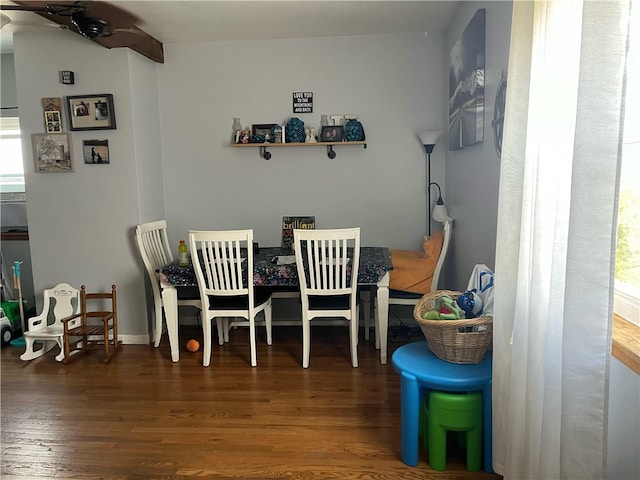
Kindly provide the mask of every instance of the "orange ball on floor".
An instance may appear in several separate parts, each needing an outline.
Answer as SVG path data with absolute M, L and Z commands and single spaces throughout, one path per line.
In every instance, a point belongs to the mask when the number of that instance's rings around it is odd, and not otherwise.
M 187 350 L 191 352 L 196 352 L 199 350 L 200 346 L 199 342 L 197 340 L 193 339 L 192 339 L 188 341 L 186 345 Z

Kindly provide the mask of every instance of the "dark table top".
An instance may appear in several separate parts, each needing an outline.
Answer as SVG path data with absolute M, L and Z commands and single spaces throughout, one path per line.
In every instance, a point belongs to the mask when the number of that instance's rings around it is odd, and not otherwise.
M 280 247 L 260 247 L 259 252 L 254 254 L 254 286 L 299 286 L 295 260 L 292 264 L 278 265 L 271 262 L 274 257 L 293 254 L 284 250 Z M 358 284 L 375 284 L 389 271 L 393 269 L 388 248 L 384 247 L 360 247 L 360 262 L 358 280 Z M 179 266 L 176 259 L 169 264 L 161 267 L 158 271 L 160 278 L 175 286 L 197 286 L 196 276 L 192 265 L 184 266 Z

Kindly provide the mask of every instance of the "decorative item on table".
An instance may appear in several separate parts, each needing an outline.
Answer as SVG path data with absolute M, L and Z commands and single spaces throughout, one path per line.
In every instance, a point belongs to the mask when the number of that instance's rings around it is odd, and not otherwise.
M 344 127 L 341 125 L 335 125 L 331 126 L 323 126 L 321 131 L 320 140 L 322 142 L 339 142 L 343 141 L 344 133 Z
M 297 118 L 293 117 L 287 122 L 285 132 L 286 143 L 305 143 L 305 133 L 304 122 Z
M 363 127 L 361 123 L 356 119 L 348 119 L 345 123 L 344 127 L 345 131 L 345 141 L 365 141 L 365 135 Z
M 452 363 L 465 364 L 476 364 L 481 362 L 492 342 L 493 322 L 493 317 L 488 315 L 472 318 L 464 318 L 466 313 L 457 305 L 457 299 L 463 294 L 457 291 L 441 290 L 425 294 L 414 307 L 413 315 L 424 335 L 430 350 L 439 358 Z M 455 319 L 449 317 L 460 317 Z
M 239 118 L 234 118 L 232 129 L 233 129 L 233 142 L 237 144 L 238 143 L 240 143 L 240 139 L 242 132 L 242 128 L 241 123 Z
M 293 252 L 293 229 L 315 229 L 315 216 L 283 216 L 282 221 L 282 239 L 281 246 L 282 250 L 288 253 Z

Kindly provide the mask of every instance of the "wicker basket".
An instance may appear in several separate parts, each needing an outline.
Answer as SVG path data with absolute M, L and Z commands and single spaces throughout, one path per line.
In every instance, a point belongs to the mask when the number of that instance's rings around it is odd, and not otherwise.
M 481 362 L 492 342 L 492 317 L 488 316 L 468 319 L 452 320 L 427 320 L 421 317 L 426 312 L 433 309 L 437 298 L 444 295 L 448 295 L 455 299 L 459 296 L 461 292 L 446 290 L 438 290 L 424 295 L 415 306 L 413 314 L 421 329 L 427 341 L 429 349 L 438 357 L 448 362 L 460 364 L 476 364 Z

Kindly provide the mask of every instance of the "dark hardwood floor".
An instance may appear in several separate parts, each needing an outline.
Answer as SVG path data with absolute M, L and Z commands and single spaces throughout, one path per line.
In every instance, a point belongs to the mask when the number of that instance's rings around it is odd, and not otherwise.
M 295 327 L 275 327 L 273 346 L 265 346 L 263 331 L 259 330 L 258 367 L 250 368 L 246 328 L 231 332 L 231 343 L 221 348 L 215 343 L 210 367 L 202 368 L 202 351 L 190 353 L 183 347 L 189 338 L 202 338 L 197 327 L 181 327 L 181 362 L 172 364 L 166 337 L 159 348 L 129 344 L 108 364 L 103 364 L 100 352 L 91 352 L 66 365 L 54 361 L 55 351 L 28 363 L 18 359 L 23 350 L 9 345 L 1 351 L 1 478 L 13 480 L 70 479 L 92 480 L 203 479 L 292 479 L 315 480 L 346 479 L 438 479 L 453 480 L 472 479 L 497 480 L 503 477 L 483 472 L 467 473 L 463 451 L 450 450 L 446 473 L 429 469 L 427 452 L 421 449 L 419 466 L 409 468 L 400 459 L 400 381 L 390 362 L 381 366 L 373 342 L 360 341 L 358 352 L 360 367 L 355 369 L 350 366 L 347 328 L 313 327 L 310 369 L 301 368 L 301 330 Z M 402 344 L 389 342 L 389 355 Z

